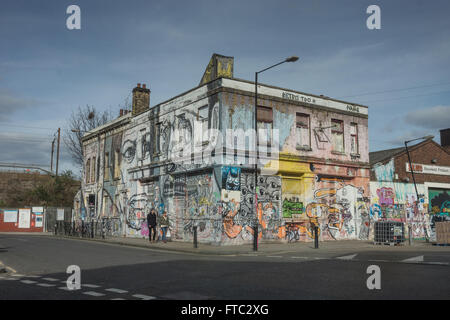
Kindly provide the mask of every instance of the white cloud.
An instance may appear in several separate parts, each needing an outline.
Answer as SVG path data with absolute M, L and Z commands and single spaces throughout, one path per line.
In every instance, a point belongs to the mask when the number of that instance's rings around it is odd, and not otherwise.
M 450 127 L 450 106 L 435 106 L 429 108 L 416 110 L 408 113 L 405 117 L 406 123 L 412 124 L 418 127 L 430 129 L 445 129 Z

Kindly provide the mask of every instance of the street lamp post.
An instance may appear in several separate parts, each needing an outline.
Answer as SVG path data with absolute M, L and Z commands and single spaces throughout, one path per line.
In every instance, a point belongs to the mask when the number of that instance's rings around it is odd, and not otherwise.
M 419 196 L 415 179 L 414 172 L 408 147 L 408 143 L 419 140 L 427 140 L 432 139 L 435 137 L 431 135 L 429 135 L 423 137 L 406 141 L 405 142 L 405 146 L 408 158 L 410 170 L 412 175 L 414 187 L 415 187 L 416 197 L 416 208 L 418 209 Z M 411 226 L 409 221 L 408 223 L 408 227 L 409 235 L 408 233 L 409 239 L 409 244 L 411 245 L 412 240 L 411 231 Z M 423 227 L 425 234 L 426 239 L 427 243 L 429 241 L 427 231 L 424 223 Z
M 280 62 L 257 72 L 255 72 L 255 103 L 254 101 L 255 108 L 254 115 L 255 113 L 254 124 L 255 132 L 256 136 L 255 140 L 256 154 L 254 178 L 255 198 L 255 216 L 254 235 L 253 250 L 257 252 L 258 246 L 258 202 L 257 191 L 258 167 L 257 169 L 259 157 L 258 142 L 257 114 L 258 109 L 257 105 L 258 93 L 258 74 L 277 66 L 282 64 L 286 62 L 294 62 L 300 59 L 296 56 L 292 56 Z

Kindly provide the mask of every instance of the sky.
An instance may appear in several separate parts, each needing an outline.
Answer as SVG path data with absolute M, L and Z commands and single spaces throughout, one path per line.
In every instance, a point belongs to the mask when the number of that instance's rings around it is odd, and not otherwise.
M 255 72 L 293 55 L 301 59 L 295 63 L 286 63 L 260 75 L 259 82 L 366 105 L 369 109 L 369 141 L 370 151 L 399 147 L 407 140 L 432 134 L 440 144 L 439 129 L 450 128 L 450 2 L 446 0 L 421 1 L 325 0 L 170 1 L 43 0 L 39 1 L 1 0 L 0 6 L 0 162 L 50 165 L 51 143 L 59 127 L 63 138 L 67 133 L 68 119 L 72 112 L 80 106 L 91 105 L 100 110 L 108 110 L 116 117 L 137 83 L 146 83 L 151 90 L 150 106 L 155 105 L 197 86 L 213 52 L 234 57 L 234 77 L 253 81 Z M 67 7 L 74 4 L 81 8 L 81 30 L 70 30 L 66 28 Z M 368 30 L 366 22 L 370 15 L 366 11 L 371 4 L 381 8 L 381 29 Z M 60 160 L 60 171 L 68 169 L 78 172 L 62 142 Z

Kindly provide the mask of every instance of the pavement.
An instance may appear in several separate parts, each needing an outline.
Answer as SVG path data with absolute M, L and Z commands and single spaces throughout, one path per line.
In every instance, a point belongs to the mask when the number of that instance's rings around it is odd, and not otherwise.
M 443 251 L 450 251 L 450 247 L 433 245 L 433 243 L 422 240 L 413 241 L 412 247 L 408 245 L 408 242 L 398 245 L 393 246 L 387 245 L 375 245 L 373 241 L 361 240 L 351 240 L 325 241 L 319 242 L 319 249 L 314 249 L 314 242 L 292 242 L 294 243 L 261 241 L 258 245 L 258 250 L 254 252 L 253 244 L 232 245 L 213 245 L 205 243 L 198 243 L 195 249 L 192 242 L 173 241 L 169 241 L 165 243 L 161 241 L 149 243 L 148 239 L 140 238 L 119 237 L 97 238 L 72 237 L 59 235 L 54 235 L 51 233 L 0 233 L 1 234 L 39 236 L 46 236 L 83 241 L 90 241 L 157 250 L 204 255 L 213 255 L 220 256 L 250 254 L 287 254 L 291 253 L 318 254 L 339 254 L 340 252 L 359 251 L 372 251 L 409 252 L 434 251 L 438 252 Z

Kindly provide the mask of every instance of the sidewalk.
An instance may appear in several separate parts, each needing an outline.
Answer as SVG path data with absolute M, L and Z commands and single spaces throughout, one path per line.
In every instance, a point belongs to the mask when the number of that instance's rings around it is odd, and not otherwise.
M 407 242 L 402 245 L 397 246 L 381 245 L 374 245 L 372 241 L 352 240 L 331 241 L 319 242 L 319 249 L 315 249 L 313 242 L 278 243 L 272 242 L 265 242 L 259 243 L 257 253 L 253 249 L 253 244 L 248 244 L 228 246 L 221 246 L 198 243 L 198 248 L 194 248 L 193 243 L 189 242 L 170 241 L 166 243 L 161 242 L 151 243 L 146 239 L 128 238 L 118 238 L 96 239 L 60 236 L 56 236 L 62 238 L 75 239 L 100 242 L 112 244 L 145 248 L 155 250 L 170 251 L 189 254 L 214 255 L 224 256 L 229 255 L 251 255 L 256 253 L 264 255 L 293 253 L 298 254 L 305 254 L 313 256 L 322 255 L 330 255 L 363 251 L 450 251 L 450 247 L 438 247 L 424 241 L 414 241 L 413 246 L 409 246 Z
M 413 246 L 409 246 L 407 241 L 400 246 L 378 245 L 374 245 L 372 241 L 364 240 L 350 240 L 328 241 L 319 242 L 319 248 L 315 250 L 313 242 L 299 242 L 291 243 L 269 242 L 264 241 L 259 243 L 257 252 L 253 251 L 253 244 L 248 244 L 228 246 L 220 246 L 201 243 L 198 243 L 198 248 L 194 248 L 193 243 L 176 241 L 149 243 L 148 239 L 137 238 L 110 237 L 105 239 L 97 238 L 85 238 L 64 236 L 60 235 L 56 236 L 51 233 L 0 233 L 0 235 L 12 235 L 43 236 L 82 241 L 90 241 L 127 246 L 144 248 L 153 250 L 168 251 L 190 254 L 211 255 L 227 256 L 228 255 L 251 255 L 256 254 L 260 255 L 283 254 L 293 253 L 294 254 L 303 254 L 311 256 L 327 256 L 365 251 L 380 251 L 403 252 L 412 251 L 416 252 L 427 251 L 450 251 L 450 247 L 435 246 L 431 243 L 417 240 L 413 242 Z

